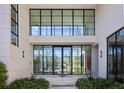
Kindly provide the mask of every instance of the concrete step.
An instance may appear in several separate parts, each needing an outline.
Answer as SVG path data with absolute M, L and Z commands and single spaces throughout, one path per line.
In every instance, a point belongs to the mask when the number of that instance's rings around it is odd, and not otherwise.
M 49 89 L 78 89 L 75 87 L 52 87 Z
M 51 85 L 51 87 L 49 88 L 54 89 L 75 89 L 77 88 L 73 85 Z

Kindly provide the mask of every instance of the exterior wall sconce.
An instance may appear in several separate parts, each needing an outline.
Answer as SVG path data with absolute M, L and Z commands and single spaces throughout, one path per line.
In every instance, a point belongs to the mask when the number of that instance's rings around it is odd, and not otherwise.
M 24 51 L 22 51 L 22 53 L 23 59 L 25 56 L 24 55 Z
M 100 56 L 102 59 L 102 50 L 100 50 Z

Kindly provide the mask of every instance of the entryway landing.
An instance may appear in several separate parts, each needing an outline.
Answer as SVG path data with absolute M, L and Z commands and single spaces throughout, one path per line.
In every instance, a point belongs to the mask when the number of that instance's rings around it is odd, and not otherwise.
M 37 78 L 44 78 L 50 82 L 50 89 L 76 89 L 75 85 L 76 81 L 80 78 L 84 78 L 88 77 L 85 75 L 62 75 L 64 76 L 60 75 L 38 75 Z

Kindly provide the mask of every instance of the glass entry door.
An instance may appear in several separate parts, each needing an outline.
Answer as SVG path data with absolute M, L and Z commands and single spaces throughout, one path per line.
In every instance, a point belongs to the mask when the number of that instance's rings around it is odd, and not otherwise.
M 86 46 L 76 45 L 77 46 L 69 45 L 43 45 L 39 46 L 41 45 L 37 45 L 35 46 L 34 47 L 34 72 L 35 74 L 52 75 L 75 75 L 88 74 L 88 75 L 90 74 L 91 66 L 91 51 L 90 46 Z
M 118 67 L 117 72 L 117 78 L 119 79 L 123 77 L 123 70 L 124 72 L 123 65 L 124 59 L 123 50 L 123 46 L 122 48 L 121 46 L 117 48 L 117 54 L 118 52 L 117 59 L 117 69 Z
M 71 74 L 72 73 L 71 70 L 72 66 L 71 61 L 71 47 L 63 47 L 63 65 L 62 63 L 63 69 L 63 74 Z
M 55 75 L 63 73 L 62 72 L 62 47 L 54 47 L 54 73 Z
M 71 47 L 54 47 L 54 74 L 63 74 L 61 75 L 66 74 L 71 74 L 71 66 L 72 68 L 71 63 Z

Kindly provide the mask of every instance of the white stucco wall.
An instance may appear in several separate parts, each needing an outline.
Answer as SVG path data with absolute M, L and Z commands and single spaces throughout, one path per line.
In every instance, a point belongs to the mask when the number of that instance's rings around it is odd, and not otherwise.
M 92 71 L 93 78 L 94 76 L 96 78 L 98 75 L 98 47 L 99 46 L 95 45 L 91 47 L 93 48 L 92 49 L 91 53 L 92 57 L 92 62 L 91 60 L 92 64 L 91 66 L 93 67 L 91 67 Z
M 99 54 L 98 61 L 98 75 L 101 77 L 106 78 L 107 74 L 107 42 L 106 40 L 107 36 L 108 36 L 114 32 L 115 32 L 120 28 L 122 27 L 123 23 L 122 17 L 123 13 L 122 8 L 123 10 L 123 6 L 118 4 L 112 5 L 113 4 L 108 5 L 110 4 L 106 5 L 98 5 L 96 8 L 96 39 L 98 42 L 98 47 L 99 51 L 98 49 Z M 100 57 L 100 51 L 102 51 L 102 57 Z
M 9 49 L 10 39 L 11 41 L 10 36 L 10 30 L 11 26 L 9 21 L 10 19 L 10 10 L 9 12 L 10 6 L 9 5 L 1 4 L 0 5 L 0 60 L 4 63 L 5 63 L 8 70 L 9 56 Z
M 62 45 L 66 44 L 64 45 L 72 44 L 70 45 L 77 44 L 96 44 L 97 43 L 95 37 L 96 36 L 82 36 L 84 37 L 80 36 L 29 36 L 29 42 L 33 44 L 51 44 L 55 45 L 53 44 L 59 45 L 64 44 Z
M 19 47 L 17 47 L 11 44 L 9 50 L 10 50 L 10 54 L 9 69 L 9 80 L 8 80 L 9 82 L 15 80 L 17 78 L 29 77 L 33 71 L 32 72 L 33 68 L 33 58 L 32 54 L 33 56 L 32 51 L 33 49 L 31 48 L 33 48 L 31 44 L 30 45 L 28 41 L 29 31 L 29 10 L 27 6 L 25 5 L 19 5 Z M 23 59 L 23 50 L 24 52 L 24 56 L 25 56 Z

